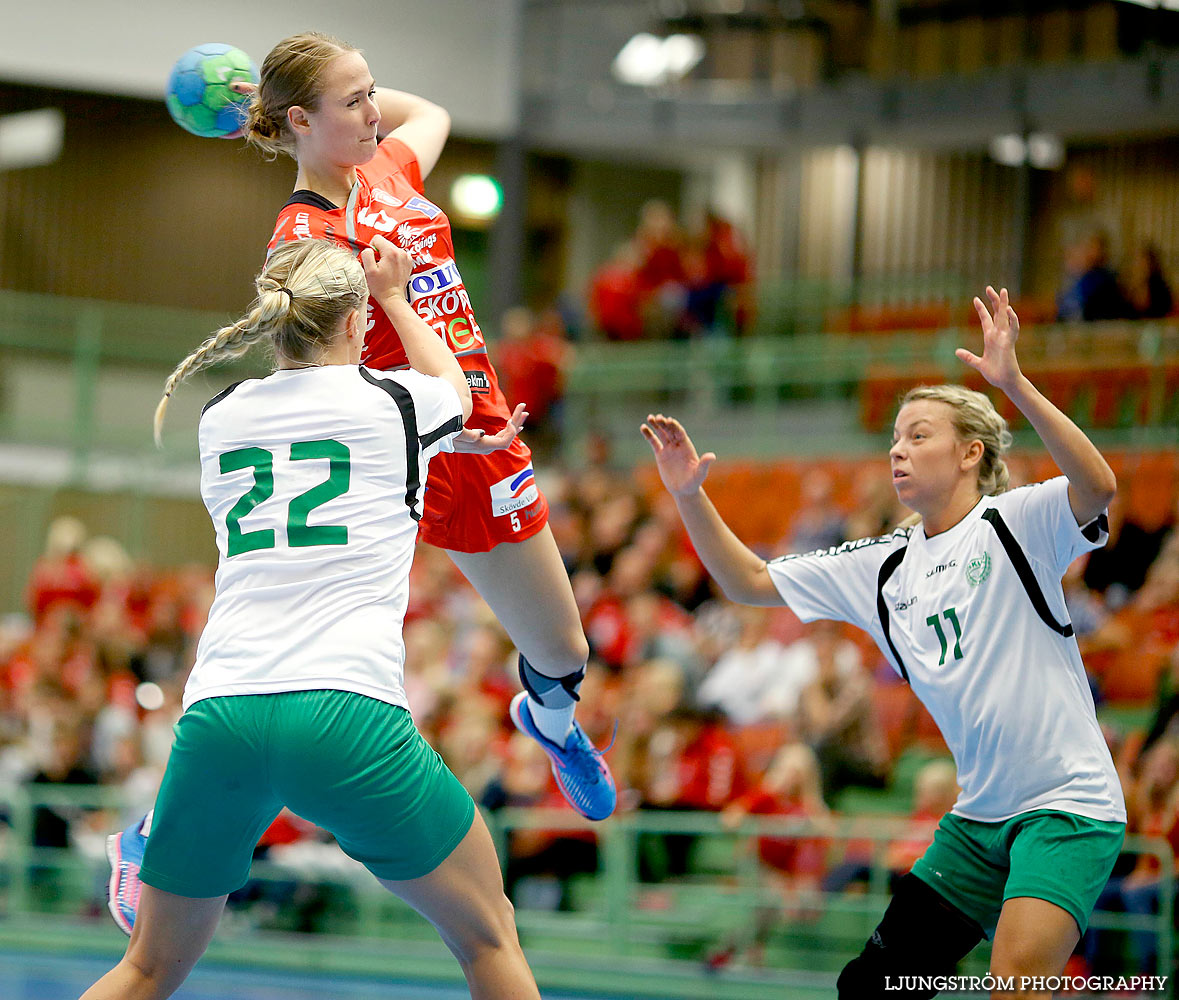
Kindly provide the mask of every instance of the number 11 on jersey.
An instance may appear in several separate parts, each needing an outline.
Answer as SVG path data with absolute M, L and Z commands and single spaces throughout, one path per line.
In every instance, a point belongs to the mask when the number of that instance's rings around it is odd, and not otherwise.
M 942 612 L 941 616 L 951 623 L 954 631 L 954 643 L 953 650 L 955 660 L 962 659 L 961 642 L 962 632 L 955 608 L 951 607 Z M 926 618 L 926 624 L 934 628 L 941 646 L 941 653 L 938 666 L 944 665 L 949 647 L 947 637 L 943 629 L 938 615 L 934 614 Z

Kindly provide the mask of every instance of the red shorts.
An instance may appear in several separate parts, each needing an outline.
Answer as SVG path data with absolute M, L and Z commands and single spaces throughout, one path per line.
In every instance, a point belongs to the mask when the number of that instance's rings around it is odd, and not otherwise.
M 538 533 L 548 521 L 548 503 L 536 484 L 529 448 L 518 437 L 508 449 L 484 455 L 441 452 L 431 460 L 425 495 L 424 513 L 419 525 L 419 539 L 437 547 L 462 552 L 486 552 L 503 542 L 520 542 Z
M 503 542 L 520 542 L 538 533 L 548 521 L 548 503 L 535 482 L 530 449 L 517 437 L 507 449 L 483 455 L 441 452 L 431 460 L 424 500 L 424 513 L 419 525 L 419 539 L 437 547 L 468 553 L 486 552 Z M 465 427 L 493 434 L 503 429 L 512 412 L 498 384 L 498 378 L 485 351 L 456 357 L 470 385 L 474 409 Z

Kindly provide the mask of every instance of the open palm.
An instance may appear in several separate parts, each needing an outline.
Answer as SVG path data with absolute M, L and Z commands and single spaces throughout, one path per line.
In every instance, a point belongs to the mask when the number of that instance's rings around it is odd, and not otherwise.
M 700 488 L 716 456 L 710 452 L 698 457 L 695 447 L 683 427 L 677 420 L 660 415 L 649 415 L 640 430 L 652 448 L 660 476 L 666 488 L 674 495 L 691 495 Z
M 1008 292 L 1005 287 L 998 292 L 991 286 L 987 286 L 986 293 L 991 305 L 990 311 L 980 298 L 975 297 L 973 302 L 980 319 L 983 336 L 983 353 L 981 357 L 964 348 L 957 349 L 955 353 L 959 359 L 979 372 L 989 384 L 1006 391 L 1013 386 L 1021 376 L 1015 349 L 1020 329 L 1017 315 L 1009 303 Z

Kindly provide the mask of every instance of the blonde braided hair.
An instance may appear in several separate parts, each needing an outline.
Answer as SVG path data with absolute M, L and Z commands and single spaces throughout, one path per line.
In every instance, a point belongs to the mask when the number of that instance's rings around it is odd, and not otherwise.
M 279 245 L 273 252 L 255 281 L 256 297 L 248 313 L 234 323 L 218 330 L 178 365 L 165 382 L 164 392 L 156 408 L 153 425 L 156 445 L 162 444 L 162 430 L 169 400 L 180 383 L 202 368 L 242 356 L 254 345 L 268 338 L 277 356 L 310 366 L 316 364 L 338 335 L 343 321 L 350 311 L 363 309 L 369 293 L 362 266 L 351 253 L 331 240 L 309 239 Z

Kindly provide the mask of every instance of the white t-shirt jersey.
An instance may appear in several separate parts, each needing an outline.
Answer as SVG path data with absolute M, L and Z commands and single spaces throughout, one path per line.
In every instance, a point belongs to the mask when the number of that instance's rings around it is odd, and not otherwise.
M 909 683 L 937 723 L 955 759 L 961 793 L 952 812 L 969 819 L 995 823 L 1034 809 L 1053 808 L 1100 820 L 1125 822 L 1124 800 L 1115 768 L 1097 721 L 1090 688 L 1068 618 L 1060 579 L 1073 558 L 1106 542 L 1104 517 L 1080 529 L 1068 503 L 1068 479 L 1061 477 L 983 499 L 953 528 L 927 539 L 921 525 L 815 552 L 770 561 L 770 576 L 786 604 L 804 621 L 826 618 L 851 622 L 870 633 L 888 660 Z M 1036 591 L 1057 629 L 1049 626 L 1034 605 L 1029 591 Z M 1014 562 L 999 537 L 1005 523 L 1018 554 Z M 882 589 L 878 581 L 891 568 Z
M 184 708 L 201 699 L 216 696 L 328 689 L 351 691 L 408 708 L 404 689 L 402 624 L 408 601 L 408 580 L 430 457 L 450 449 L 463 421 L 459 395 L 448 382 L 413 371 L 373 372 L 358 366 L 332 365 L 279 371 L 263 379 L 246 380 L 209 401 L 202 414 L 199 431 L 202 497 L 213 521 L 220 558 L 216 578 L 216 594 L 184 694 Z

